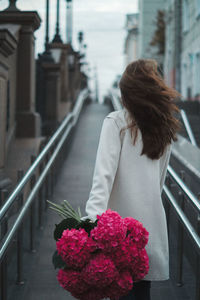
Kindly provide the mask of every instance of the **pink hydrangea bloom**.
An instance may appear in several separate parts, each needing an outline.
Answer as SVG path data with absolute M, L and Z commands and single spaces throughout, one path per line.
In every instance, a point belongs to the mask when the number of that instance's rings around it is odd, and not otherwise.
M 64 230 L 62 235 L 60 239 L 56 242 L 56 245 L 58 253 L 66 263 L 68 267 L 77 268 L 81 268 L 89 261 L 91 253 L 92 252 L 96 249 L 96 245 L 94 241 L 89 237 L 87 232 L 83 229 L 81 228 L 77 230 L 73 229 L 69 230 L 69 229 Z
M 110 256 L 115 264 L 117 268 L 122 269 L 129 267 L 130 264 L 138 257 L 139 253 L 140 250 L 137 247 L 135 243 L 127 239 L 124 239 L 120 245 L 117 248 L 115 252 L 110 253 Z
M 149 269 L 149 258 L 147 254 L 146 249 L 141 249 L 143 250 L 140 250 L 138 258 L 135 261 L 130 267 L 131 267 L 131 271 L 133 275 L 133 280 L 136 281 L 142 280 L 148 273 Z
M 60 269 L 58 272 L 57 276 L 60 286 L 72 293 L 77 291 L 78 289 L 79 293 L 81 293 L 86 292 L 88 288 L 88 285 L 82 280 L 81 273 L 77 271 L 73 270 L 66 270 Z
M 141 222 L 129 217 L 123 219 L 117 212 L 109 209 L 100 216 L 97 216 L 98 221 L 96 227 L 90 231 L 90 236 L 82 227 L 78 230 L 74 229 L 63 231 L 62 237 L 56 242 L 58 253 L 66 263 L 70 269 L 59 271 L 57 277 L 60 284 L 63 288 L 71 292 L 72 296 L 81 300 L 100 300 L 108 297 L 112 300 L 116 300 L 125 295 L 131 290 L 135 282 L 143 279 L 149 270 L 149 259 L 145 247 L 148 241 L 149 234 Z
M 128 270 L 122 270 L 118 275 L 117 279 L 107 287 L 106 286 L 105 293 L 106 297 L 108 297 L 112 300 L 116 300 L 125 295 L 129 293 L 133 286 L 133 280 L 131 274 Z
M 96 254 L 94 258 L 92 258 L 82 271 L 83 278 L 85 282 L 89 285 L 95 286 L 97 287 L 101 287 L 101 288 L 108 285 L 115 279 L 117 275 L 117 271 L 114 264 L 110 258 L 104 254 L 102 253 L 98 253 L 100 254 Z
M 124 226 L 123 220 L 121 216 L 116 212 L 109 209 L 107 211 L 100 216 L 97 216 L 98 221 L 97 225 L 90 233 L 91 237 L 97 242 L 97 246 L 101 249 L 106 250 L 110 252 L 114 250 L 121 242 L 125 237 L 126 235 L 126 226 Z
M 127 238 L 135 242 L 138 248 L 142 248 L 141 249 L 145 247 L 148 241 L 149 235 L 148 231 L 145 228 L 141 222 L 130 217 L 127 217 L 123 219 L 124 225 L 125 225 L 127 229 L 126 234 L 127 234 Z

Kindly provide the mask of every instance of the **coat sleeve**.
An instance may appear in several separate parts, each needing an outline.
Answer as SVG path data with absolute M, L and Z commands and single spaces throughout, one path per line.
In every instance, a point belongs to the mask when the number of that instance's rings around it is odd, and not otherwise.
M 121 148 L 121 144 L 119 132 L 119 128 L 117 124 L 113 118 L 106 117 L 103 122 L 99 140 L 99 143 L 96 156 L 96 160 L 93 175 L 92 187 L 89 196 L 89 198 L 86 203 L 86 213 L 92 220 L 96 219 L 96 216 L 101 214 L 106 211 L 116 172 L 118 166 Z
M 160 162 L 160 189 L 161 193 L 164 185 L 164 184 L 167 171 L 168 163 L 169 165 L 170 156 L 171 154 L 172 144 L 171 144 L 166 148 L 165 153 L 161 159 Z

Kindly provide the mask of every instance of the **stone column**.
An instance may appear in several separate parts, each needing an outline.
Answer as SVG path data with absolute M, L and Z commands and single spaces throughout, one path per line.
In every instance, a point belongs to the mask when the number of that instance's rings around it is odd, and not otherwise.
M 44 131 L 45 135 L 52 135 L 52 134 L 55 130 L 59 122 L 58 121 L 58 110 L 60 98 L 60 64 L 47 63 L 43 63 L 43 66 L 45 77 L 45 118 Z
M 16 135 L 19 137 L 35 137 L 40 135 L 40 115 L 35 112 L 35 59 L 34 55 L 35 51 L 34 35 L 34 31 L 38 29 L 40 25 L 41 21 L 40 17 L 36 12 L 13 10 L 6 10 L 0 13 L 0 24 L 17 24 L 21 25 L 21 29 L 19 35 L 18 53 L 17 84 L 17 88 L 16 92 L 17 96 L 16 111 L 16 118 L 17 122 Z
M 6 132 L 7 112 L 7 100 L 8 78 L 8 74 L 10 66 L 9 65 L 7 59 L 9 56 L 13 54 L 17 46 L 17 41 L 9 30 L 0 26 L 0 189 L 5 188 L 11 183 L 10 179 L 6 178 L 5 173 L 4 175 L 4 170 L 6 158 Z

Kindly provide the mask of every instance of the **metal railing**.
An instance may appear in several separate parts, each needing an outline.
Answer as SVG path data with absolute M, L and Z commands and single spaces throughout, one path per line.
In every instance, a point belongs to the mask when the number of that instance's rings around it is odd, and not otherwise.
M 31 251 L 34 252 L 34 239 L 35 211 L 36 201 L 38 206 L 38 224 L 41 228 L 42 218 L 42 214 L 43 208 L 47 209 L 47 204 L 46 200 L 51 197 L 56 180 L 57 173 L 62 164 L 64 157 L 63 153 L 67 151 L 67 141 L 72 129 L 76 124 L 84 102 L 88 95 L 88 90 L 84 90 L 80 94 L 74 107 L 72 112 L 67 115 L 59 127 L 50 139 L 37 158 L 32 156 L 31 165 L 24 176 L 22 170 L 18 171 L 18 184 L 7 200 L 7 191 L 2 190 L 0 196 L 0 203 L 1 207 L 0 212 L 0 280 L 1 300 L 7 300 L 7 255 L 15 236 L 17 241 L 17 284 L 23 284 L 23 243 L 24 239 L 23 235 L 24 229 L 23 223 L 29 210 L 30 213 L 29 232 L 30 242 L 29 246 Z M 9 229 L 8 215 L 13 205 L 18 207 L 17 217 Z M 26 198 L 24 190 L 28 183 L 30 184 L 30 192 Z
M 200 300 L 200 204 L 199 200 L 190 190 L 183 181 L 172 168 L 169 164 L 167 171 L 168 185 L 164 184 L 163 190 L 165 198 L 174 211 L 178 221 L 177 243 L 177 247 L 176 282 L 178 286 L 183 286 L 183 268 L 184 240 L 184 232 L 189 236 L 192 246 L 196 253 L 196 266 L 195 275 L 196 283 L 195 300 Z M 197 223 L 195 227 L 194 227 L 186 215 L 185 207 L 186 201 L 195 211 L 197 216 L 196 220 L 192 220 Z M 178 199 L 176 199 L 170 190 L 172 186 L 178 187 Z M 167 217 L 168 228 L 169 226 L 169 209 L 166 213 Z
M 186 112 L 182 109 L 180 109 L 181 117 L 183 121 L 184 126 L 188 135 L 189 139 L 192 144 L 192 145 L 197 146 L 197 144 L 192 130 L 188 119 L 187 116 Z
M 183 236 L 184 230 L 190 238 L 192 244 L 195 250 L 197 255 L 196 260 L 196 268 L 195 275 L 196 283 L 195 300 L 200 300 L 200 202 L 198 198 L 194 195 L 186 185 L 182 179 L 175 172 L 170 165 L 168 165 L 166 178 L 168 178 L 169 187 L 164 183 L 163 191 L 166 199 L 169 204 L 173 209 L 179 222 L 177 240 L 178 241 L 177 248 L 177 263 L 176 282 L 178 286 L 183 286 L 183 279 L 182 281 L 183 274 L 183 257 L 184 249 Z M 192 225 L 185 213 L 185 201 L 186 199 L 196 212 L 197 216 L 196 223 L 196 228 Z M 116 93 L 110 90 L 110 97 L 114 110 L 119 110 L 123 108 L 118 97 Z M 175 186 L 178 187 L 178 195 L 180 202 L 180 206 L 177 201 L 173 195 L 170 190 L 172 185 L 171 180 Z M 168 227 L 169 229 L 169 209 L 166 214 L 167 218 Z

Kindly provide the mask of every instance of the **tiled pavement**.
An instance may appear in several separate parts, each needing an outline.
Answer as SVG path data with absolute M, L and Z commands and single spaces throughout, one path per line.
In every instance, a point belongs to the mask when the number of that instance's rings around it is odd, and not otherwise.
M 84 107 L 81 113 L 79 121 L 73 137 L 68 156 L 64 163 L 55 188 L 52 201 L 59 202 L 66 198 L 75 207 L 80 205 L 83 213 L 84 211 L 85 203 L 88 197 L 92 181 L 92 177 L 99 137 L 103 119 L 110 111 L 107 106 L 93 103 Z M 44 218 L 44 229 L 37 232 L 37 238 L 36 253 L 26 255 L 25 260 L 25 271 L 26 277 L 25 284 L 21 286 L 16 286 L 10 290 L 10 295 L 9 300 L 13 299 L 18 300 L 69 300 L 74 298 L 60 287 L 56 278 L 56 272 L 53 267 L 51 261 L 52 254 L 55 249 L 55 242 L 52 236 L 55 224 L 60 221 L 60 217 L 49 208 Z M 152 283 L 152 300 L 194 300 L 194 287 L 186 261 L 186 272 L 185 281 L 189 283 L 179 289 L 172 280 Z M 174 277 L 175 259 L 172 257 L 170 265 L 172 277 Z M 174 243 L 170 249 L 171 252 L 175 252 Z

